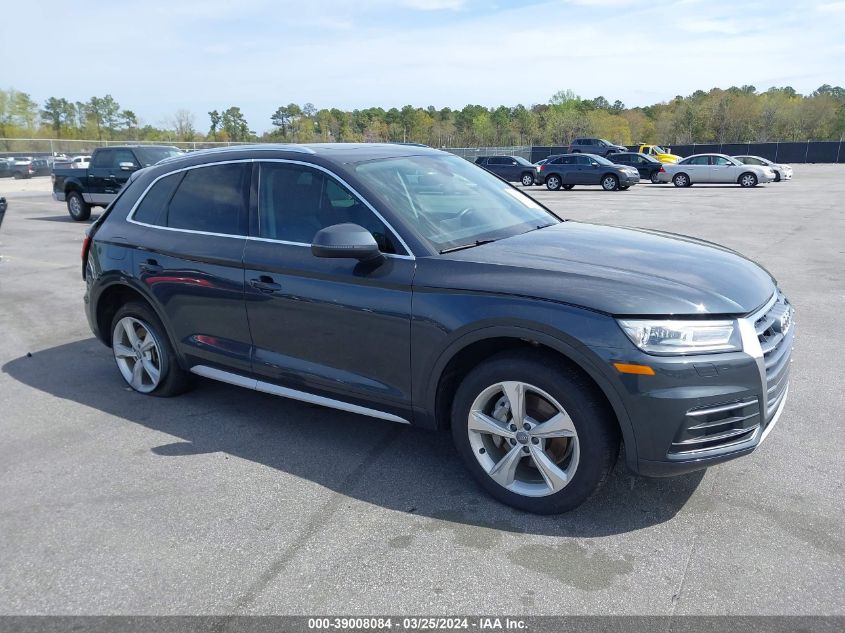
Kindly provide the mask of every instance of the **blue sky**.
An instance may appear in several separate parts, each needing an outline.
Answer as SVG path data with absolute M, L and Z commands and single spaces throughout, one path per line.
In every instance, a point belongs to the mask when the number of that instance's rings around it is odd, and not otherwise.
M 269 117 L 279 104 L 312 102 L 318 107 L 360 108 L 370 106 L 447 106 L 545 103 L 557 90 L 570 89 L 584 97 L 604 96 L 631 105 L 644 105 L 716 86 L 752 84 L 760 89 L 787 84 L 807 93 L 824 83 L 845 85 L 845 1 L 715 0 L 570 0 L 545 1 L 421 0 L 323 0 L 296 2 L 285 0 L 140 0 L 133 2 L 90 0 L 75 3 L 44 1 L 9 3 L 1 10 L 0 59 L 18 61 L 2 65 L 0 84 L 30 93 L 39 102 L 53 95 L 79 101 L 110 92 L 124 107 L 133 109 L 144 123 L 162 124 L 180 107 L 194 111 L 198 130 L 208 127 L 207 110 L 240 105 L 252 129 L 260 132 L 271 127 Z

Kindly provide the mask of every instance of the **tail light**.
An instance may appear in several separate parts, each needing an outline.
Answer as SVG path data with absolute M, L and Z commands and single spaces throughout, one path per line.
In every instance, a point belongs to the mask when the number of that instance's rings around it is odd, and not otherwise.
M 658 169 L 659 173 L 666 173 L 666 172 L 663 166 L 661 166 L 659 170 Z
M 85 279 L 87 263 L 87 259 L 91 244 L 92 240 L 92 236 L 90 234 L 90 228 L 86 233 L 82 245 L 81 253 L 82 267 L 82 273 L 83 279 Z
M 544 171 L 546 166 L 545 164 L 539 166 L 539 171 Z

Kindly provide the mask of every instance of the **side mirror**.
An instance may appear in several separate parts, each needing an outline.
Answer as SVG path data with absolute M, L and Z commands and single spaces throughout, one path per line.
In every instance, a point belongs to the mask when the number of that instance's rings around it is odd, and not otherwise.
M 326 258 L 352 258 L 362 261 L 373 260 L 382 256 L 376 241 L 371 233 L 359 225 L 350 223 L 344 223 L 327 227 L 317 232 L 311 246 L 312 254 L 317 257 Z
M 124 171 L 133 171 L 137 169 L 137 166 L 132 162 L 123 162 L 119 163 L 119 168 Z
M 599 163 L 595 161 L 591 161 L 591 166 L 596 167 L 600 164 Z

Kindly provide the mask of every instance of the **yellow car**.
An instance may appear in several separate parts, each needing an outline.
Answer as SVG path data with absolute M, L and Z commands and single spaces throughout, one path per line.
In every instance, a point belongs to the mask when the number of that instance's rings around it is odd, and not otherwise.
M 662 163 L 672 164 L 677 162 L 682 159 L 682 157 L 671 153 L 671 149 L 665 149 L 659 145 L 640 144 L 636 151 L 653 157 Z

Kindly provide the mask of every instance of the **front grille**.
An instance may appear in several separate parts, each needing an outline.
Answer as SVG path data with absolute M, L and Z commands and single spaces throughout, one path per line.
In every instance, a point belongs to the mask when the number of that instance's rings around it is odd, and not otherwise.
M 685 417 L 685 423 L 678 432 L 670 448 L 670 455 L 680 455 L 735 446 L 753 438 L 760 425 L 760 405 L 757 397 L 738 401 L 695 409 L 688 411 Z
M 770 421 L 785 396 L 788 385 L 788 381 L 792 346 L 795 329 L 792 322 L 793 310 L 791 305 L 779 290 L 776 300 L 769 310 L 755 322 L 754 326 L 763 354 L 766 378 L 766 392 L 765 396 L 766 422 Z

